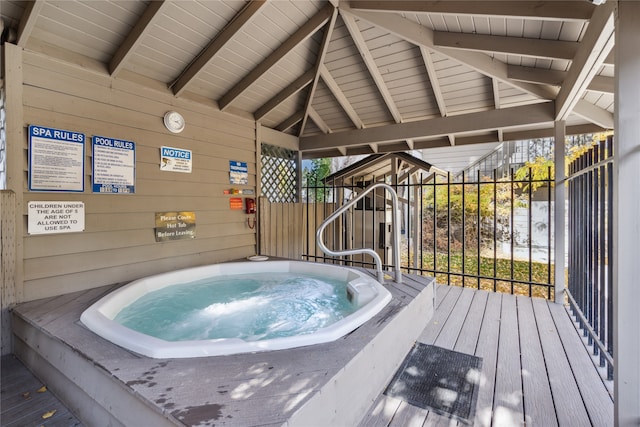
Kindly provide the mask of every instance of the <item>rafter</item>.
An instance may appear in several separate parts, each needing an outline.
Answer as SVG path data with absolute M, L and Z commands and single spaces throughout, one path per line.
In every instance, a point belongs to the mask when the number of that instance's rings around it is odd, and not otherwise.
M 286 131 L 298 123 L 301 122 L 305 114 L 303 111 L 298 111 L 286 119 L 274 128 L 278 131 L 283 132 Z
M 507 77 L 511 79 L 526 82 L 537 84 L 545 84 L 555 86 L 560 86 L 566 77 L 567 73 L 563 71 L 536 68 L 513 65 L 507 65 Z
M 194 80 L 197 76 L 212 60 L 215 56 L 226 44 L 235 35 L 246 25 L 247 25 L 259 10 L 266 4 L 266 0 L 255 0 L 248 3 L 225 27 L 196 58 L 181 74 L 172 86 L 173 94 L 178 96 L 184 91 L 188 84 Z
M 315 72 L 313 69 L 306 72 L 292 83 L 286 87 L 280 92 L 257 110 L 254 114 L 255 120 L 259 120 L 265 116 L 279 105 L 295 94 L 299 92 L 309 85 L 314 79 Z
M 553 121 L 554 106 L 552 101 L 524 106 L 516 107 L 424 120 L 342 132 L 328 135 L 318 135 L 300 138 L 300 150 L 311 150 L 326 149 L 341 146 L 355 146 L 376 143 L 384 143 L 415 138 L 415 139 L 467 132 L 473 132 L 494 130 L 500 128 L 542 123 Z
M 308 115 L 323 133 L 327 134 L 333 132 L 330 128 L 313 107 L 310 107 L 308 111 Z
M 544 20 L 588 20 L 593 12 L 595 6 L 587 2 L 565 1 L 445 1 L 417 1 L 413 0 L 405 1 L 400 0 L 392 1 L 355 1 L 351 0 L 351 8 L 356 9 L 381 12 L 405 12 L 468 15 L 481 15 L 507 17 L 515 17 Z
M 402 117 L 391 95 L 371 53 L 370 52 L 353 16 L 346 13 L 342 13 L 344 9 L 340 9 L 343 20 L 368 70 L 377 87 L 379 92 L 384 100 L 388 109 L 397 124 L 402 122 Z
M 121 71 L 123 66 L 130 55 L 132 55 L 156 20 L 161 16 L 162 12 L 170 3 L 164 0 L 159 1 L 154 1 L 150 2 L 142 15 L 113 56 L 109 64 L 109 74 L 114 77 Z
M 324 61 L 335 25 L 338 12 L 336 7 L 333 7 L 331 17 L 325 29 L 320 47 L 319 53 L 318 53 L 314 67 L 314 76 L 309 90 L 307 94 L 304 106 L 304 113 L 301 126 L 300 125 L 298 136 L 301 136 L 305 129 L 308 112 L 315 97 L 315 94 L 320 77 L 320 69 Z
M 572 112 L 577 115 L 605 129 L 614 129 L 614 117 L 612 113 L 588 102 L 581 98 L 575 105 Z
M 441 116 L 444 117 L 447 115 L 447 110 L 444 98 L 434 64 L 429 50 L 423 46 L 419 46 L 420 51 L 429 79 Z M 455 146 L 455 136 L 451 134 L 448 136 L 451 146 Z
M 587 88 L 587 90 L 605 93 L 613 94 L 615 91 L 615 80 L 613 77 L 599 76 L 595 76 Z
M 567 77 L 564 81 L 556 98 L 556 120 L 565 120 L 581 98 L 584 92 L 614 46 L 614 20 L 615 2 L 608 2 L 597 7 L 590 21 L 579 48 L 569 68 Z
M 323 63 L 320 68 L 320 75 L 327 86 L 335 98 L 349 117 L 356 128 L 361 129 L 365 127 L 364 123 L 360 118 L 355 110 L 339 87 L 336 81 L 334 80 L 329 71 Z
M 543 84 L 557 86 L 561 86 L 563 81 L 567 78 L 568 73 L 564 71 L 554 70 L 542 69 L 512 65 L 508 65 L 508 76 L 512 79 L 537 84 Z M 586 90 L 608 93 L 614 93 L 614 78 L 605 76 L 594 76 Z
M 465 65 L 489 77 L 495 78 L 511 86 L 544 99 L 554 99 L 558 91 L 552 88 L 509 79 L 507 75 L 507 65 L 483 53 L 466 51 L 462 52 L 455 49 L 438 47 L 434 45 L 433 31 L 421 25 L 395 14 L 386 14 L 358 11 L 350 9 L 343 12 L 341 8 L 341 13 L 354 15 L 390 32 L 403 39 L 419 46 L 423 46 Z
M 241 95 L 265 73 L 275 65 L 300 44 L 305 41 L 323 26 L 329 20 L 333 13 L 334 8 L 331 4 L 327 4 L 288 38 L 288 39 L 281 44 L 256 67 L 252 70 L 224 95 L 220 99 L 218 103 L 221 110 L 223 111 L 229 107 L 233 101 Z
M 17 34 L 16 46 L 24 47 L 33 30 L 37 19 L 44 4 L 44 0 L 36 0 L 27 2 L 22 16 L 19 23 Z
M 537 58 L 573 59 L 579 45 L 577 42 L 538 39 L 477 34 L 456 33 L 450 32 L 434 31 L 434 45 L 441 47 L 488 52 L 511 54 Z

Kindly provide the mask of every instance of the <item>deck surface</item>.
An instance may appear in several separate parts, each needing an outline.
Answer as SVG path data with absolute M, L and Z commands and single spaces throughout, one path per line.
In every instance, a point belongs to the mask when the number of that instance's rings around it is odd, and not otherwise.
M 47 389 L 42 389 L 43 385 L 23 364 L 12 355 L 7 355 L 2 357 L 0 364 L 1 374 L 1 382 L 0 425 L 4 427 L 40 426 L 47 427 L 82 427 L 80 421 Z
M 420 336 L 419 341 L 478 356 L 483 358 L 483 381 L 480 388 L 474 426 L 502 425 L 581 426 L 613 426 L 613 406 L 610 383 L 604 383 L 593 365 L 592 360 L 563 306 L 538 299 L 438 285 L 436 314 Z M 6 357 L 2 359 L 2 425 L 81 425 L 61 406 L 53 406 L 50 395 L 31 401 L 28 405 L 16 398 L 16 391 L 9 393 L 10 388 L 19 392 L 36 390 L 41 384 L 16 360 Z M 361 427 L 456 425 L 455 421 L 381 394 L 373 404 L 368 415 L 360 423 Z M 67 420 L 61 424 L 53 424 L 53 417 L 50 422 L 5 424 L 10 413 L 28 412 L 37 417 L 51 408 L 59 408 L 55 418 Z M 263 374 L 255 364 L 252 383 L 257 387 Z M 51 322 L 56 315 L 50 312 L 42 313 L 41 322 Z M 258 390 L 245 390 L 250 394 Z
M 91 304 L 116 287 L 110 286 L 24 303 L 14 308 L 13 325 L 17 354 L 33 354 L 27 348 L 48 348 L 48 355 L 39 358 L 34 355 L 27 365 L 39 366 L 47 358 L 54 358 L 62 370 L 71 371 L 78 382 L 84 382 L 83 388 L 92 387 L 95 381 L 90 378 L 101 370 L 111 380 L 99 384 L 101 388 L 115 385 L 124 392 L 99 391 L 100 402 L 118 413 L 131 413 L 130 400 L 141 397 L 157 416 L 163 416 L 172 425 L 230 425 L 251 426 L 282 425 L 315 395 L 331 380 L 344 370 L 346 364 L 362 352 L 372 338 L 378 336 L 391 321 L 431 283 L 433 279 L 419 276 L 407 276 L 401 285 L 391 282 L 386 285 L 393 297 L 392 301 L 372 319 L 351 333 L 333 342 L 285 350 L 212 357 L 185 359 L 153 359 L 141 356 L 114 345 L 91 332 L 79 320 L 80 314 Z M 130 425 L 160 425 L 145 418 L 126 422 Z M 60 358 L 56 355 L 69 353 L 61 347 L 70 348 L 72 353 Z M 85 361 L 98 369 L 87 370 Z M 408 346 L 423 326 L 407 341 Z M 81 408 L 87 403 L 76 403 Z
M 549 426 L 613 426 L 613 401 L 611 395 L 611 384 L 603 381 L 564 307 L 542 299 L 438 285 L 435 316 L 423 332 L 418 341 L 481 357 L 483 361 L 483 374 L 473 426 L 516 426 L 520 425 Z M 395 426 L 437 426 L 459 425 L 456 421 L 385 395 L 381 394 L 373 404 L 368 415 L 360 423 L 360 427 Z

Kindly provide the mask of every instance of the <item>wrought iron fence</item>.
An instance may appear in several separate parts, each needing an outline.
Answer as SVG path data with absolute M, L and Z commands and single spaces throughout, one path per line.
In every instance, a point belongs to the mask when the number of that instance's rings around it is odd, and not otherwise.
M 613 238 L 613 137 L 611 136 L 593 147 L 571 163 L 569 168 L 568 185 L 568 196 L 569 202 L 568 217 L 569 237 L 568 290 L 567 294 L 571 309 L 593 350 L 593 355 L 599 357 L 601 367 L 606 368 L 608 379 L 613 379 L 613 303 L 612 298 Z
M 403 246 L 402 269 L 407 272 L 435 276 L 439 283 L 548 298 L 553 298 L 553 207 L 552 190 L 553 180 L 550 168 L 544 177 L 534 177 L 532 172 L 516 174 L 512 171 L 509 177 L 491 179 L 478 175 L 474 181 L 466 181 L 464 176 L 457 182 L 449 175 L 416 176 L 402 183 L 394 182 L 391 176 L 378 177 L 366 182 L 353 179 L 347 185 L 303 187 L 302 201 L 308 203 L 307 209 L 331 212 L 371 182 L 386 182 L 395 188 L 402 201 L 402 228 Z M 345 213 L 328 240 L 329 245 L 354 247 L 375 246 L 386 265 L 390 258 L 388 253 L 389 225 L 386 213 L 388 209 L 385 194 L 378 194 Z M 333 258 L 324 256 L 313 242 L 308 241 L 303 255 L 305 259 L 369 267 L 374 265 L 364 257 Z

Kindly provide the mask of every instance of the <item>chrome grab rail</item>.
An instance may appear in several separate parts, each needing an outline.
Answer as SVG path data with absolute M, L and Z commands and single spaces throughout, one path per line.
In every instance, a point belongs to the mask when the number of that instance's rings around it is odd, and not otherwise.
M 370 254 L 375 260 L 378 279 L 380 283 L 384 283 L 384 274 L 382 270 L 382 261 L 379 255 L 372 249 L 367 248 L 336 251 L 328 249 L 324 243 L 322 236 L 326 226 L 355 204 L 367 194 L 376 188 L 382 187 L 388 190 L 392 197 L 392 208 L 393 240 L 392 244 L 395 276 L 395 283 L 402 283 L 402 275 L 400 267 L 400 225 L 398 221 L 398 197 L 396 192 L 390 185 L 383 183 L 375 183 L 366 188 L 363 192 L 354 199 L 347 203 L 327 217 L 319 227 L 316 233 L 316 239 L 318 245 L 324 253 L 333 256 L 364 254 Z

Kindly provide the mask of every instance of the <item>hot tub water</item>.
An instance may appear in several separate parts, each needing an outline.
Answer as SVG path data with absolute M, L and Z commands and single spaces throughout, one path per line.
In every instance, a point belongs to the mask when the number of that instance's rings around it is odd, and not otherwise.
M 330 325 L 354 312 L 358 308 L 347 299 L 347 282 L 291 273 L 263 273 L 210 278 L 188 283 L 169 286 L 146 294 L 120 311 L 113 320 L 138 332 L 169 341 L 202 340 L 210 339 L 235 338 L 253 341 L 312 333 L 319 329 Z

